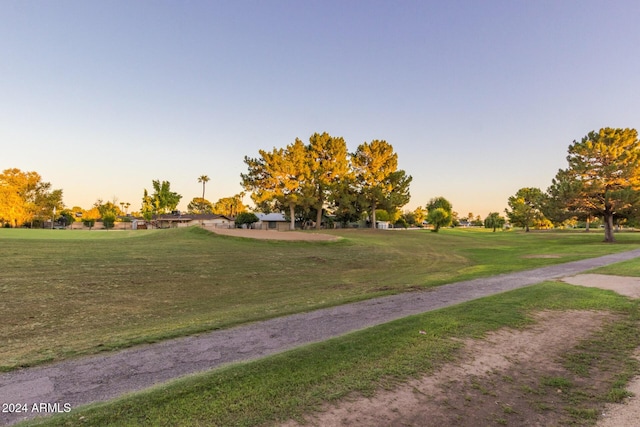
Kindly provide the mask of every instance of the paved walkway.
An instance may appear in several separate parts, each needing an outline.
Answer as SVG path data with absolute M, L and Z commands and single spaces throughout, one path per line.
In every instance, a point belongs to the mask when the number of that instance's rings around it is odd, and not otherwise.
M 388 322 L 393 320 L 545 281 L 574 275 L 590 269 L 633 258 L 640 257 L 640 249 L 525 271 L 454 283 L 422 291 L 399 294 L 280 318 L 124 350 L 118 352 L 75 359 L 44 366 L 0 374 L 0 405 L 12 403 L 27 404 L 27 413 L 10 414 L 0 411 L 0 425 L 10 425 L 20 420 L 40 415 L 31 411 L 34 403 L 58 404 L 61 411 L 67 404 L 72 408 L 88 403 L 107 400 L 129 392 L 137 391 L 181 376 L 211 369 L 223 364 L 262 357 L 309 343 L 321 341 L 356 330 Z M 48 409 L 56 410 L 52 404 Z

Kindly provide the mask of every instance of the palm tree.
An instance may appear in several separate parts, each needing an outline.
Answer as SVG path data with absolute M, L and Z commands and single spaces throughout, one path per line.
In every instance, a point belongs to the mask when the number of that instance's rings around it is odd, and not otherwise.
M 202 200 L 203 199 L 204 201 L 205 191 L 205 185 L 210 179 L 207 175 L 203 175 L 198 178 L 198 182 L 201 182 L 203 186 Z

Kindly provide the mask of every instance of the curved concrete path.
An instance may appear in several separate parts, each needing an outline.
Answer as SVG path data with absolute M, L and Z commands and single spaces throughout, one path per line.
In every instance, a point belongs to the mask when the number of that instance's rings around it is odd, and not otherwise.
M 223 364 L 262 357 L 309 343 L 321 341 L 356 330 L 388 322 L 400 318 L 519 288 L 548 280 L 557 279 L 613 263 L 640 257 L 640 249 L 525 271 L 454 283 L 422 291 L 405 293 L 304 313 L 168 341 L 126 349 L 118 352 L 74 359 L 49 365 L 0 374 L 0 405 L 12 403 L 27 404 L 27 412 L 13 413 L 0 412 L 0 425 L 7 425 L 43 414 L 32 410 L 34 404 L 44 403 L 44 412 L 64 411 L 65 406 L 73 408 L 84 404 L 111 399 L 126 393 L 141 390 L 181 376 L 211 369 Z

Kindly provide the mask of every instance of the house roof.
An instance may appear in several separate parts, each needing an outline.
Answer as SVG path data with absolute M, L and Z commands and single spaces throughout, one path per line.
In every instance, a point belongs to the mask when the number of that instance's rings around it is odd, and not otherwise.
M 271 213 L 267 214 L 263 213 L 256 213 L 257 218 L 258 217 L 260 221 L 275 222 L 287 222 L 286 218 L 285 217 L 282 213 Z

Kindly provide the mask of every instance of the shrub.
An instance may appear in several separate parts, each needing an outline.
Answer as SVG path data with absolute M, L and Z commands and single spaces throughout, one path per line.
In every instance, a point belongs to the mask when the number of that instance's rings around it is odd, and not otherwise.
M 254 223 L 259 221 L 259 218 L 253 213 L 248 212 L 244 212 L 239 214 L 238 214 L 235 220 L 236 227 L 237 226 L 241 226 L 245 224 L 249 226 Z
M 113 213 L 109 212 L 103 215 L 102 221 L 104 226 L 107 230 L 113 228 L 115 223 L 116 217 L 117 216 Z

